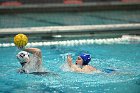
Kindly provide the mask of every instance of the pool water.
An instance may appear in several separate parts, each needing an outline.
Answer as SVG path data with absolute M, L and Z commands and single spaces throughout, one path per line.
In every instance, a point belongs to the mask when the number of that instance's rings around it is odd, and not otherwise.
M 139 10 L 131 11 L 121 10 L 117 10 L 115 11 L 104 11 L 86 12 L 72 12 L 54 13 L 32 13 L 14 14 L 1 14 L 0 17 L 0 28 L 5 28 L 28 27 L 33 27 L 50 26 L 60 26 L 77 25 L 99 25 L 116 24 L 121 24 L 136 23 L 140 23 L 140 12 Z
M 140 43 L 133 43 L 133 42 L 129 44 L 91 44 L 80 45 L 70 46 L 54 46 L 45 46 L 37 47 L 42 50 L 43 58 L 43 66 L 50 71 L 59 75 L 56 75 L 50 74 L 42 76 L 29 74 L 20 74 L 16 72 L 19 67 L 20 69 L 20 65 L 17 60 L 15 55 L 20 51 L 15 47 L 0 48 L 0 93 L 140 93 Z M 72 54 L 73 60 L 74 61 L 79 54 L 84 52 L 89 53 L 92 55 L 92 59 L 90 63 L 92 65 L 98 69 L 101 70 L 110 68 L 111 69 L 115 69 L 116 71 L 117 72 L 109 73 L 104 73 L 106 72 L 99 73 L 87 74 L 70 72 L 64 71 L 62 70 L 62 66 L 65 62 L 65 57 L 67 53 Z

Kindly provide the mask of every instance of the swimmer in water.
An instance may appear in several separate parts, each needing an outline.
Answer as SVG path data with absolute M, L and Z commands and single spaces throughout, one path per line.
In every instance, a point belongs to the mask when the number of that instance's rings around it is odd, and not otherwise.
M 22 68 L 17 71 L 20 73 L 27 73 L 38 72 L 42 72 L 42 54 L 40 49 L 36 48 L 28 48 L 24 49 L 21 50 L 24 50 L 20 52 L 16 55 L 18 60 L 20 63 L 22 67 L 20 67 Z
M 91 73 L 95 71 L 97 71 L 95 67 L 94 69 L 94 67 L 89 65 L 90 59 L 91 61 L 91 56 L 88 54 L 80 54 L 82 55 L 78 56 L 75 64 L 72 63 L 72 59 L 70 55 L 67 56 L 67 61 L 68 65 L 72 71 L 79 72 L 87 73 Z

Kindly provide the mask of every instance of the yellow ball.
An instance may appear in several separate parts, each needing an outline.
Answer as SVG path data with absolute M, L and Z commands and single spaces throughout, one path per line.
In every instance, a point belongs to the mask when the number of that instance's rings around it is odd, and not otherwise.
M 14 42 L 15 46 L 19 47 L 23 47 L 27 45 L 28 41 L 28 37 L 26 35 L 22 34 L 17 34 L 14 38 Z

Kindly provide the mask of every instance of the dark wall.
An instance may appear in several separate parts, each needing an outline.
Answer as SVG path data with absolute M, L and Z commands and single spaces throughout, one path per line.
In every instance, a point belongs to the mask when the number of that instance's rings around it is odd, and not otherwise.
M 83 0 L 83 2 L 103 2 L 116 1 L 123 1 L 121 0 Z
M 46 3 L 63 3 L 63 0 L 18 0 L 21 1 L 23 3 L 35 4 Z
M 0 2 L 9 1 L 18 1 L 16 0 L 0 0 Z
M 34 4 L 47 3 L 63 3 L 65 1 L 63 0 L 0 0 L 1 4 L 2 2 L 15 1 L 20 2 L 24 4 Z M 103 2 L 116 1 L 122 1 L 120 0 L 81 0 L 84 2 Z

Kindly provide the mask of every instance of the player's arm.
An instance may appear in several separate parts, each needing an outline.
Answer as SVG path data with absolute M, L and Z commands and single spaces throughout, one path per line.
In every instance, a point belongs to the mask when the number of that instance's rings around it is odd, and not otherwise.
M 41 58 L 42 56 L 41 50 L 37 48 L 27 48 L 23 50 L 26 51 L 32 54 L 34 54 L 39 57 Z
M 74 64 L 72 64 L 72 59 L 70 55 L 68 55 L 67 58 L 67 62 L 70 68 L 74 71 L 78 72 L 82 72 L 82 69 L 78 67 Z
M 36 48 L 27 48 L 23 50 L 26 51 L 32 54 L 37 56 L 38 58 L 38 62 L 37 63 L 39 67 L 42 63 L 42 53 L 40 49 Z
M 72 65 L 72 60 L 71 55 L 67 55 L 67 62 L 70 68 Z

